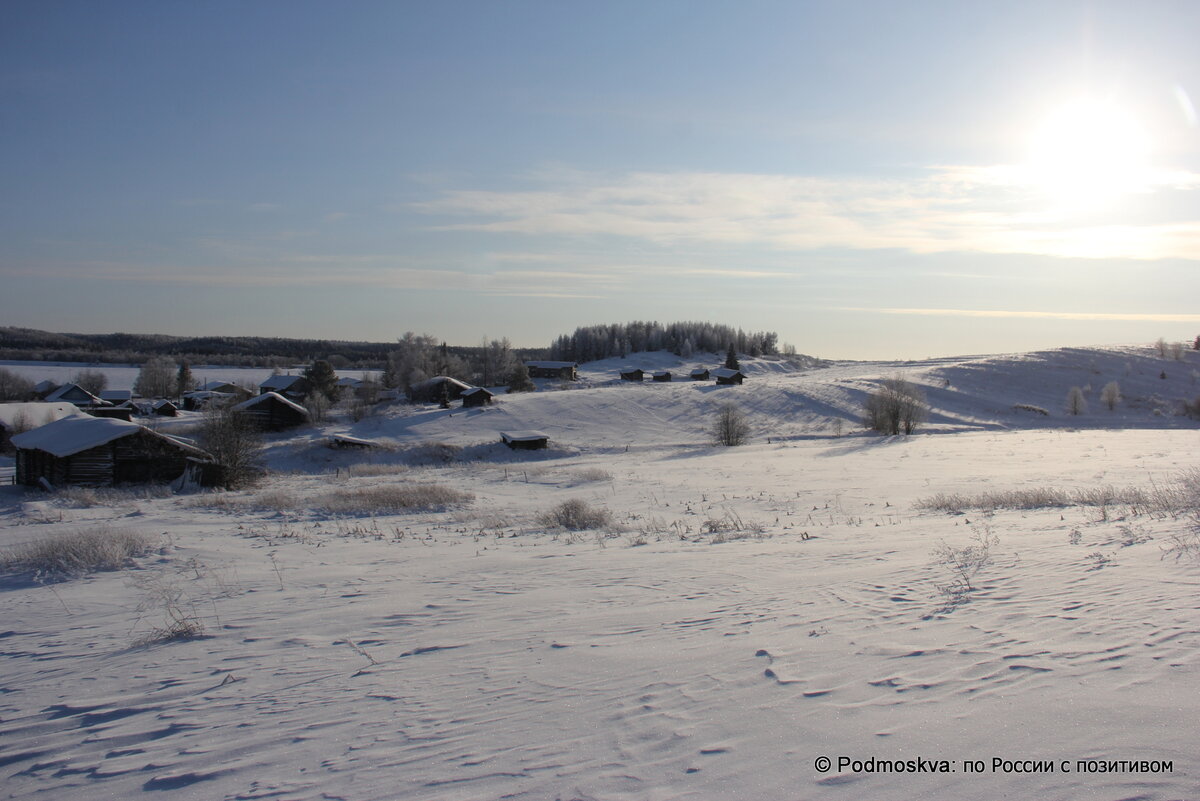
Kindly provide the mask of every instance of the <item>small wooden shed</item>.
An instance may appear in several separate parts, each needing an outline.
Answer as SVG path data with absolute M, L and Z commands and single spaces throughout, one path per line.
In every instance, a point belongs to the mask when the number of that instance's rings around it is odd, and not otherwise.
M 519 450 L 534 450 L 547 448 L 549 438 L 546 434 L 535 431 L 516 431 L 512 432 L 501 432 L 501 439 L 510 449 Z
M 268 392 L 231 407 L 234 413 L 245 415 L 258 428 L 263 430 L 278 431 L 302 425 L 308 421 L 309 417 L 307 410 L 302 406 L 287 399 L 277 393 Z
M 178 408 L 171 400 L 162 399 L 155 401 L 152 407 L 154 414 L 158 416 L 174 417 L 178 416 Z
M 690 378 L 693 380 L 710 380 L 710 371 L 705 368 L 695 368 L 690 373 Z
M 644 379 L 644 371 L 637 368 L 625 370 L 620 371 L 620 378 L 625 381 L 642 382 Z
M 742 385 L 745 376 L 740 371 L 722 367 L 711 371 L 712 376 L 715 377 L 717 385 Z
M 577 362 L 559 361 L 527 361 L 525 365 L 531 378 L 555 378 L 565 380 L 577 380 L 577 370 L 578 366 Z
M 672 382 L 672 373 L 664 370 L 654 372 L 651 379 L 656 382 Z
M 448 401 L 458 400 L 466 390 L 471 389 L 470 385 L 448 376 L 437 376 L 421 382 L 412 386 L 410 393 L 410 399 L 415 403 L 439 403 L 444 399 Z
M 157 433 L 138 424 L 117 419 L 74 416 L 61 419 L 15 437 L 17 482 L 29 486 L 57 487 L 68 486 L 112 486 L 127 483 L 168 482 L 179 478 L 195 461 L 212 462 L 212 457 L 200 448 L 178 439 Z
M 491 404 L 495 394 L 484 388 L 478 387 L 474 387 L 462 392 L 462 404 L 463 408 L 469 408 L 482 407 Z

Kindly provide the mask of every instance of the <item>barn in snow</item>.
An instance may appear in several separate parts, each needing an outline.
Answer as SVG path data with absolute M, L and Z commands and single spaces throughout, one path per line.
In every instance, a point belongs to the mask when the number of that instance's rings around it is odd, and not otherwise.
M 444 400 L 451 401 L 458 400 L 466 390 L 471 389 L 470 385 L 448 376 L 437 376 L 421 382 L 412 386 L 410 393 L 410 400 L 415 403 L 438 403 Z
M 577 362 L 559 361 L 529 361 L 525 363 L 531 378 L 554 378 L 566 380 L 577 380 L 577 370 L 578 366 Z
M 485 388 L 477 387 L 473 387 L 462 392 L 462 404 L 463 408 L 470 408 L 486 406 L 492 403 L 494 394 Z
M 263 430 L 278 431 L 302 425 L 308 421 L 309 415 L 305 408 L 275 392 L 268 392 L 231 407 L 232 411 L 249 419 L 255 427 Z
M 741 385 L 745 376 L 740 371 L 722 367 L 711 371 L 712 376 L 715 377 L 717 385 Z
M 196 446 L 152 431 L 138 424 L 116 419 L 72 415 L 15 437 L 11 440 L 16 450 L 16 478 L 18 483 L 30 486 L 56 487 L 73 486 L 112 486 L 127 483 L 168 482 L 180 478 L 191 465 L 212 461 L 211 456 Z
M 635 368 L 631 369 L 619 371 L 621 380 L 637 382 L 642 382 L 644 379 L 644 372 L 642 369 Z

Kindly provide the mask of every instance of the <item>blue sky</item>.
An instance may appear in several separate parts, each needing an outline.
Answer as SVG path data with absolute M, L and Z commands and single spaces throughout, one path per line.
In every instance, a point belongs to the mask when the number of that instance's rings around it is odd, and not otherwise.
M 463 345 L 501 336 L 534 347 L 580 325 L 641 319 L 701 319 L 778 334 L 802 352 L 844 358 L 907 358 L 1193 337 L 1200 332 L 1200 59 L 1194 47 L 1200 3 L 576 2 L 9 2 L 0 11 L 0 323 L 61 331 L 263 335 L 388 341 L 411 329 Z

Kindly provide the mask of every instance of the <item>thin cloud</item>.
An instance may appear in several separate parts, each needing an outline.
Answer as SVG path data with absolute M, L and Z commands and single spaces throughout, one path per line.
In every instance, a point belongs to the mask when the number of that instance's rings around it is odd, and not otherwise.
M 1078 312 L 961 309 L 840 307 L 839 311 L 878 313 L 896 315 L 967 317 L 978 318 L 1001 318 L 1046 319 L 1100 321 L 1163 322 L 1200 322 L 1200 314 L 1142 313 Z
M 1200 221 L 1140 225 L 1072 220 L 1046 204 L 1019 168 L 942 166 L 908 179 L 873 180 L 731 173 L 634 173 L 611 175 L 550 172 L 536 176 L 537 188 L 511 191 L 451 190 L 407 208 L 446 219 L 432 226 L 441 231 L 465 230 L 534 236 L 610 236 L 644 240 L 661 247 L 700 242 L 756 246 L 787 252 L 831 248 L 863 250 L 894 249 L 915 253 L 972 252 L 1045 255 L 1078 258 L 1195 258 L 1200 251 Z M 1148 173 L 1142 191 L 1193 191 L 1200 186 L 1200 176 L 1188 172 Z

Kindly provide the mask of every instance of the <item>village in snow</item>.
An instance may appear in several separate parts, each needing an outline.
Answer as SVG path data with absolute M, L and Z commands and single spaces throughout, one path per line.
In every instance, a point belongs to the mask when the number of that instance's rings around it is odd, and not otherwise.
M 338 371 L 342 399 L 315 413 L 304 397 L 304 372 L 194 366 L 195 392 L 157 399 L 133 397 L 139 367 L 90 366 L 107 375 L 105 398 L 69 383 L 81 365 L 5 362 L 45 394 L 45 400 L 0 404 L 1 474 L 0 770 L 6 799 L 136 798 L 160 790 L 187 799 L 1155 799 L 1195 798 L 1200 768 L 1191 739 L 1200 693 L 1200 408 L 1200 351 L 1159 344 L 900 362 L 822 362 L 743 354 L 646 352 L 588 362 L 529 362 L 531 392 L 438 378 L 362 404 L 353 399 L 370 372 Z M 213 407 L 236 410 L 256 428 L 254 478 L 237 483 L 205 447 L 204 427 Z M 880 389 L 899 386 L 917 400 L 917 414 L 897 434 L 864 426 Z M 83 541 L 107 551 L 93 564 L 70 551 Z

